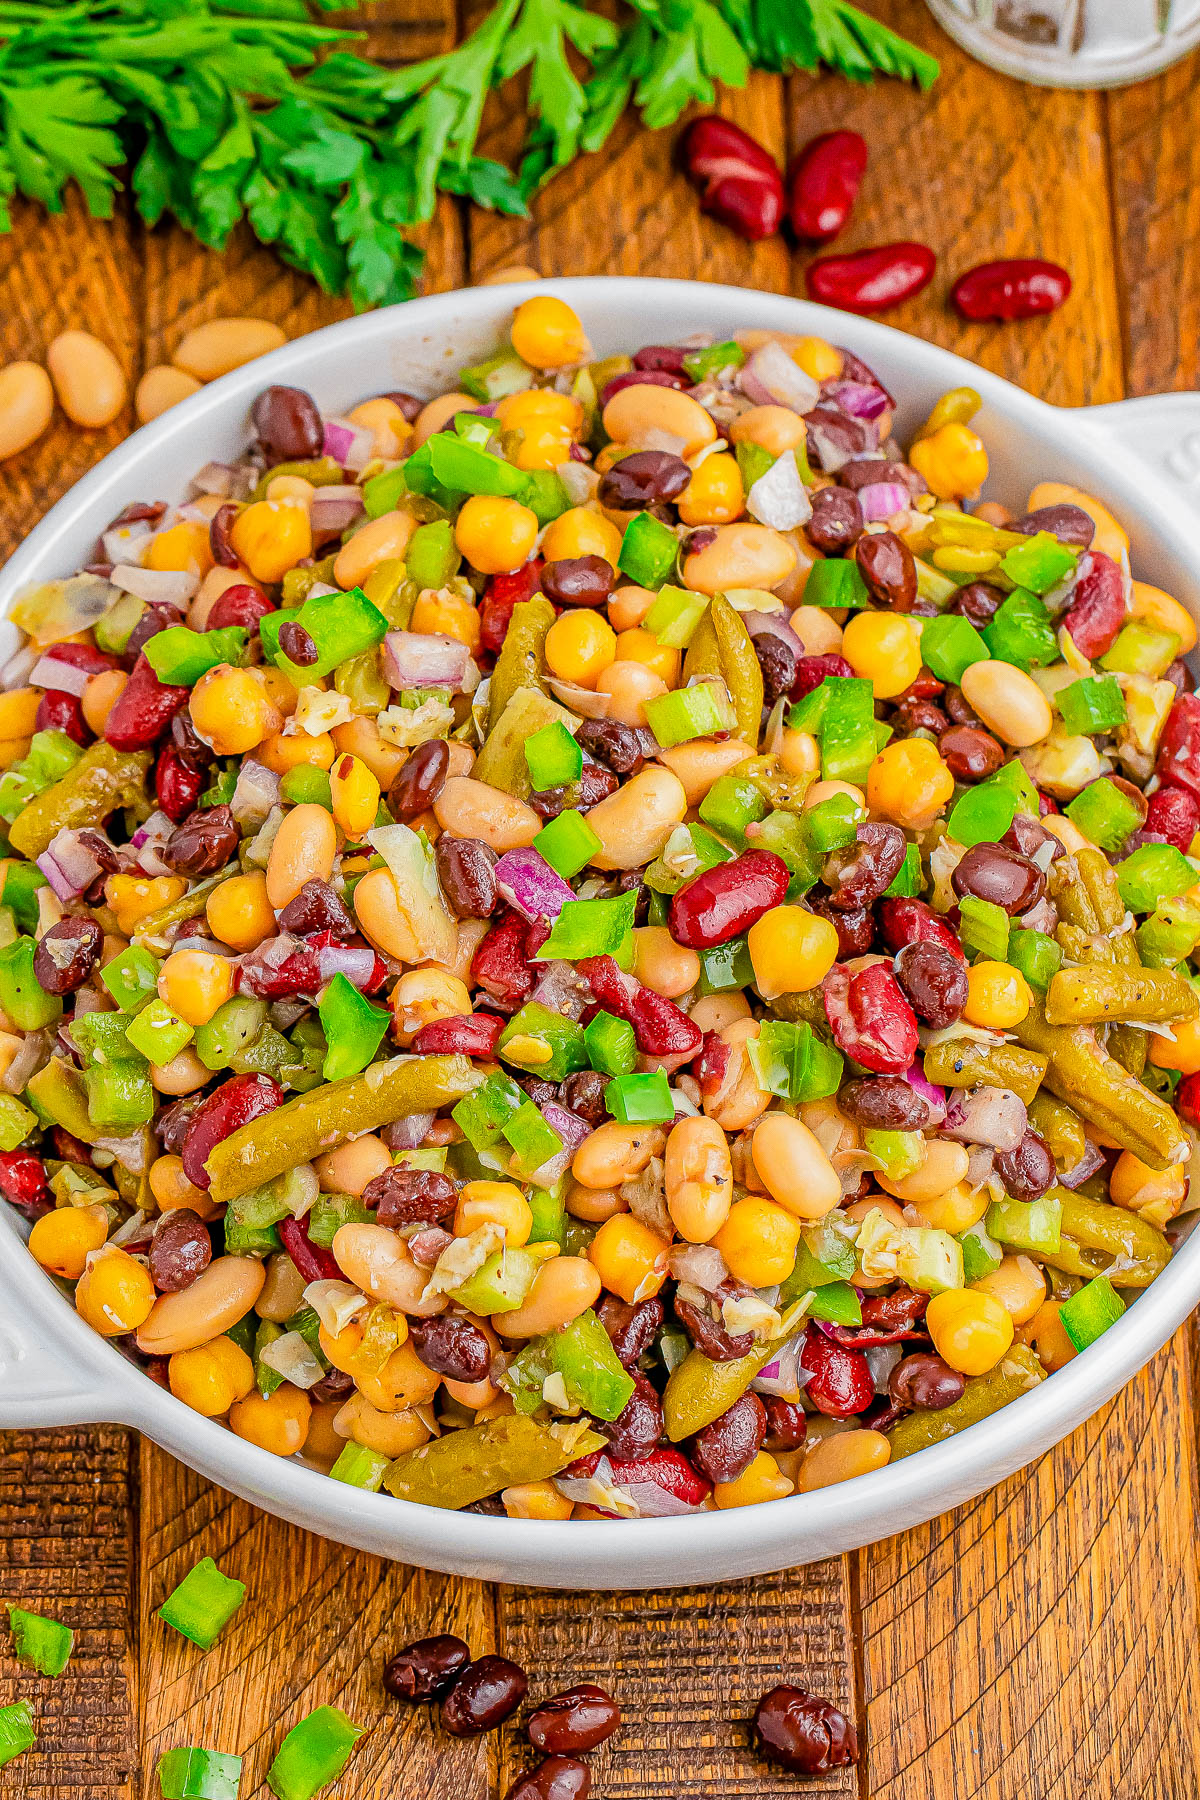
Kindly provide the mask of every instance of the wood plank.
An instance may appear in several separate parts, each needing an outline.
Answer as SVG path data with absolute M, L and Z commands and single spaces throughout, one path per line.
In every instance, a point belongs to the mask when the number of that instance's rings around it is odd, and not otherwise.
M 142 1680 L 139 1731 L 141 1800 L 158 1800 L 153 1773 L 159 1754 L 177 1744 L 195 1744 L 245 1755 L 241 1800 L 266 1800 L 265 1773 L 285 1732 L 319 1705 L 334 1704 L 371 1730 L 357 1747 L 344 1791 L 355 1800 L 412 1800 L 435 1794 L 448 1800 L 482 1800 L 487 1784 L 488 1745 L 482 1740 L 457 1740 L 430 1729 L 428 1709 L 411 1709 L 390 1700 L 380 1685 L 381 1670 L 395 1650 L 417 1637 L 447 1630 L 463 1637 L 479 1655 L 492 1646 L 492 1608 L 485 1585 L 430 1574 L 335 1545 L 285 1524 L 225 1493 L 146 1442 L 143 1446 L 138 1637 Z M 209 1554 L 226 1573 L 247 1582 L 247 1601 L 210 1652 L 202 1653 L 155 1617 L 157 1607 L 188 1570 Z
M 0 1433 L 0 1598 L 61 1621 L 77 1632 L 73 1656 L 63 1676 L 51 1680 L 16 1666 L 8 1652 L 0 1660 L 0 1706 L 24 1698 L 31 1702 L 38 1734 L 38 1746 L 6 1768 L 2 1788 L 10 1800 L 128 1800 L 138 1760 L 135 1714 L 137 1668 L 132 1636 L 132 1594 L 134 1588 L 132 1462 L 130 1435 L 115 1427 Z
M 826 129 L 849 128 L 863 133 L 872 155 L 853 217 L 834 247 L 838 253 L 902 239 L 916 239 L 935 249 L 940 263 L 934 280 L 920 297 L 885 314 L 885 322 L 951 348 L 1058 405 L 1117 399 L 1123 394 L 1120 325 L 1110 234 L 1102 97 L 1022 85 L 990 73 L 960 50 L 913 0 L 872 0 L 871 12 L 939 56 L 943 73 L 928 95 L 893 82 L 873 89 L 831 77 L 794 79 L 789 85 L 789 137 L 792 150 Z M 1071 299 L 1056 315 L 1019 325 L 965 324 L 949 307 L 946 297 L 956 277 L 979 262 L 1007 256 L 1042 256 L 1069 268 L 1076 284 Z M 802 272 L 813 253 L 799 255 L 795 291 L 804 292 Z
M 596 1790 L 609 1800 L 719 1796 L 719 1800 L 768 1800 L 796 1794 L 796 1779 L 769 1767 L 750 1751 L 748 1722 L 762 1693 L 784 1680 L 795 1681 L 855 1714 L 853 1642 L 845 1559 L 830 1559 L 806 1568 L 749 1582 L 637 1594 L 567 1594 L 503 1587 L 497 1591 L 498 1647 L 529 1670 L 531 1696 L 547 1697 L 581 1681 L 595 1681 L 615 1695 L 625 1716 L 622 1730 L 594 1758 Z M 532 1759 L 529 1743 L 517 1732 L 503 1734 L 500 1793 Z M 804 1783 L 805 1794 L 848 1797 L 860 1793 L 855 1769 L 841 1769 Z
M 1183 1333 L 1120 1396 L 1047 1458 L 971 1504 L 863 1554 L 862 1613 L 872 1800 L 905 1800 L 918 1793 L 954 1795 L 954 1800 L 1078 1800 L 1085 1771 L 1089 1800 L 1141 1795 L 1176 1800 L 1200 1794 L 1200 1740 L 1190 1725 L 1200 1700 L 1197 1665 L 1196 1460 L 1194 1433 L 1178 1428 L 1189 1416 L 1189 1354 Z
M 1130 392 L 1139 394 L 1195 386 L 1200 378 L 1200 285 L 1197 260 L 1200 243 L 1200 148 L 1194 126 L 1197 89 L 1200 85 L 1200 57 L 1194 55 L 1154 80 L 1111 92 L 1105 98 L 1112 190 L 1117 222 L 1116 244 Z

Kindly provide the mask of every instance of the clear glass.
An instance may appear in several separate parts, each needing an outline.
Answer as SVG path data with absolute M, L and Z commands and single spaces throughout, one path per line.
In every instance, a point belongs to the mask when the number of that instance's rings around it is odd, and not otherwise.
M 1046 85 L 1093 88 L 1115 86 L 1152 76 L 1200 44 L 1200 0 L 926 0 L 936 18 L 955 39 L 985 63 L 1015 77 Z

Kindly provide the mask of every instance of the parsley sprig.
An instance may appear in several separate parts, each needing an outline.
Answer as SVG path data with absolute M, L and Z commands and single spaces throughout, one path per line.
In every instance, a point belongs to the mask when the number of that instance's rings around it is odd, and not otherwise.
M 631 0 L 618 23 L 590 9 L 584 0 L 498 0 L 475 31 L 453 51 L 398 69 L 377 66 L 347 47 L 360 35 L 319 20 L 336 0 L 0 0 L 0 231 L 11 229 L 6 202 L 19 192 L 57 213 L 73 180 L 94 217 L 110 218 L 125 168 L 136 207 L 150 225 L 170 214 L 206 244 L 220 249 L 242 219 L 287 261 L 361 307 L 408 299 L 420 277 L 423 253 L 404 233 L 430 219 L 440 190 L 510 214 L 524 213 L 530 194 L 579 153 L 600 149 L 630 102 L 650 129 L 671 125 L 690 103 L 712 104 L 718 84 L 743 86 L 752 67 L 781 71 L 827 66 L 859 81 L 881 73 L 930 85 L 938 70 L 935 60 L 845 0 Z M 524 71 L 532 126 L 517 173 L 476 151 L 487 94 Z

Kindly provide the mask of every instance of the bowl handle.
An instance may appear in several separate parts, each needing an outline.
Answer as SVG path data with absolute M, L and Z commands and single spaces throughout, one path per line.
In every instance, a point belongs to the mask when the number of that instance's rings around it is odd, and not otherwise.
M 1194 508 L 1200 508 L 1200 392 L 1186 391 L 1146 396 L 1083 409 L 1079 415 L 1110 441 L 1118 454 L 1132 453 L 1141 459 L 1161 482 L 1164 477 L 1173 492 Z
M 18 1320 L 10 1313 L 0 1320 L 0 1428 L 24 1429 L 97 1422 L 131 1423 L 134 1411 L 126 1382 L 108 1370 L 102 1371 L 75 1355 L 70 1344 L 49 1336 L 44 1322 Z

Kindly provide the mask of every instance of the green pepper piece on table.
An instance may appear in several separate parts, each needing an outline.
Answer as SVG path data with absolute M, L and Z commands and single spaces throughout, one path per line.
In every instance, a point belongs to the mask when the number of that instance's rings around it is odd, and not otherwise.
M 74 1643 L 74 1632 L 60 1622 L 22 1609 L 10 1603 L 7 1608 L 14 1653 L 17 1659 L 43 1675 L 56 1677 L 62 1674 L 70 1658 Z
M 62 778 L 29 801 L 12 824 L 9 835 L 14 849 L 32 861 L 43 853 L 61 828 L 78 829 L 99 825 L 120 807 L 132 806 L 144 798 L 146 777 L 153 760 L 150 751 L 120 752 L 100 739 L 88 748 Z
M 351 1721 L 338 1707 L 323 1704 L 288 1731 L 266 1774 L 267 1785 L 278 1800 L 310 1800 L 342 1772 L 356 1743 L 367 1729 Z
M 17 1757 L 34 1746 L 37 1736 L 33 1723 L 32 1710 L 28 1701 L 24 1700 L 0 1707 L 0 1767 L 5 1766 Z
M 190 1746 L 171 1748 L 159 1758 L 156 1773 L 163 1800 L 238 1800 L 243 1757 Z
M 552 1478 L 571 1462 L 605 1447 L 605 1439 L 581 1422 L 544 1424 L 530 1417 L 515 1414 L 449 1433 L 393 1460 L 382 1483 L 393 1497 L 447 1509 L 462 1509 L 511 1485 Z
M 193 1567 L 167 1597 L 158 1610 L 158 1616 L 202 1649 L 208 1650 L 243 1603 L 247 1591 L 244 1583 L 223 1573 L 211 1557 L 205 1557 Z

